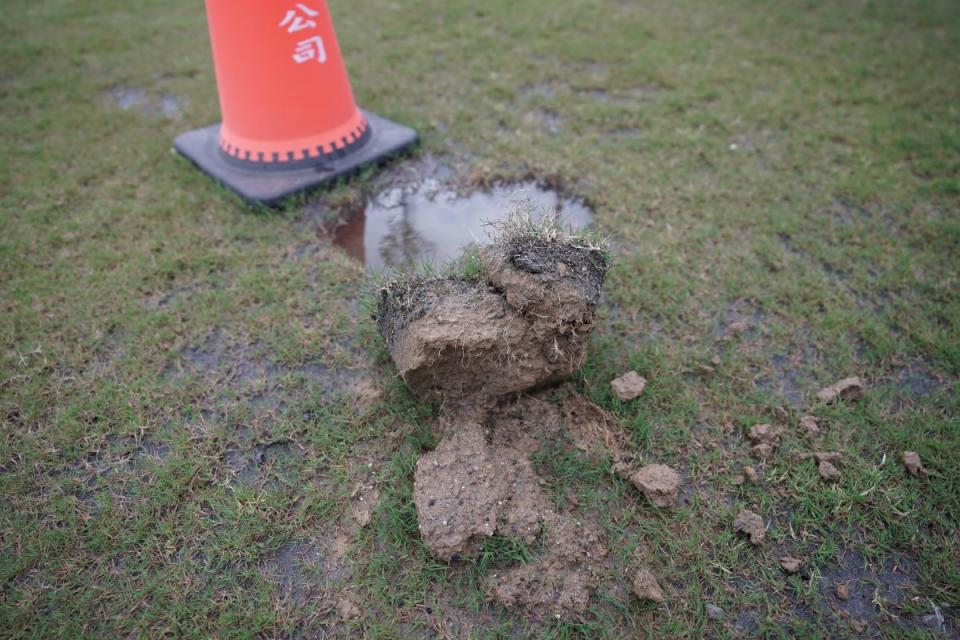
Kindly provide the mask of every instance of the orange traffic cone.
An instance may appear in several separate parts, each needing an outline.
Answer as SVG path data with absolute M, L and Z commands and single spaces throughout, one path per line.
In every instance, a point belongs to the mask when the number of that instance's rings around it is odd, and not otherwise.
M 202 170 L 247 200 L 269 204 L 332 179 L 410 145 L 417 139 L 414 131 L 356 107 L 325 0 L 205 0 L 223 122 L 179 135 L 173 147 Z

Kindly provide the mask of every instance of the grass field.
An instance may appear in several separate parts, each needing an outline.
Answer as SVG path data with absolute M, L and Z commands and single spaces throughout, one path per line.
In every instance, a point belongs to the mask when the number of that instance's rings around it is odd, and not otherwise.
M 220 119 L 202 4 L 183 0 L 6 0 L 0 28 L 0 480 L 0 638 L 218 637 L 552 637 L 955 637 L 960 623 L 960 7 L 954 0 L 552 2 L 331 2 L 354 90 L 362 106 L 418 129 L 423 142 L 411 157 L 275 211 L 251 210 L 169 151 L 175 134 Z M 432 561 L 418 535 L 411 495 L 415 456 L 435 445 L 428 426 L 437 409 L 416 402 L 397 378 L 370 316 L 367 276 L 316 224 L 364 198 L 419 155 L 442 158 L 461 187 L 533 176 L 590 201 L 615 254 L 588 363 L 574 384 L 621 420 L 645 459 L 673 464 L 685 478 L 680 507 L 658 510 L 603 466 L 561 444 L 536 462 L 552 493 L 601 525 L 611 547 L 610 579 L 581 619 L 535 619 L 487 601 L 483 576 L 532 552 L 495 538 L 476 561 Z M 744 430 L 763 421 L 787 428 L 776 454 L 762 464 L 751 457 Z M 860 401 L 821 407 L 816 391 L 851 374 L 862 376 L 868 389 Z M 657 575 L 668 599 L 662 606 L 639 602 L 629 591 L 629 575 L 641 563 Z M 730 526 L 741 506 L 761 513 L 768 527 L 766 544 L 754 548 Z M 624 405 L 609 392 L 609 381 L 629 367 L 651 381 L 642 398 Z M 841 482 L 826 484 L 803 452 L 841 450 Z M 917 450 L 930 476 L 914 478 L 898 462 L 902 451 Z M 377 497 L 369 524 L 361 528 L 351 514 L 360 496 Z M 787 576 L 777 560 L 784 553 L 804 560 L 800 573 Z M 806 412 L 821 418 L 816 437 L 796 426 Z M 736 484 L 746 464 L 756 466 L 760 482 Z M 729 340 L 723 334 L 738 321 L 746 330 Z

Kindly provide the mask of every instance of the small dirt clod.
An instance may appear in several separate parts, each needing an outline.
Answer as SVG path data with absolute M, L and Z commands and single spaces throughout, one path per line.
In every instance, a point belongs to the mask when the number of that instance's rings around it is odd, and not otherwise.
M 814 457 L 817 462 L 821 462 L 825 461 L 834 464 L 840 462 L 842 459 L 842 453 L 834 451 L 830 451 L 828 452 L 814 452 Z
M 611 381 L 611 388 L 620 401 L 627 402 L 637 398 L 643 391 L 647 384 L 647 380 L 632 370 Z
M 745 321 L 741 320 L 730 323 L 726 328 L 723 335 L 723 339 L 726 341 L 731 341 L 747 331 L 751 326 Z
M 362 616 L 362 612 L 358 605 L 354 601 L 353 597 L 347 594 L 342 594 L 337 601 L 337 610 L 341 620 L 347 621 L 359 618 Z
M 630 481 L 654 504 L 659 507 L 669 507 L 674 506 L 681 482 L 681 477 L 676 471 L 667 465 L 659 464 L 652 464 L 640 468 L 629 475 Z
M 716 621 L 720 621 L 724 619 L 725 613 L 723 609 L 716 605 L 711 603 L 707 603 L 705 607 L 707 616 L 711 620 Z
M 819 462 L 818 468 L 818 472 L 821 478 L 830 482 L 836 482 L 842 480 L 842 475 L 838 469 L 830 462 L 824 459 Z
M 839 400 L 852 401 L 860 398 L 863 394 L 865 389 L 865 385 L 859 377 L 854 376 L 843 379 L 830 386 L 823 389 L 818 393 L 818 399 L 822 402 L 828 404 Z
M 633 582 L 633 590 L 636 596 L 641 600 L 645 600 L 660 603 L 665 602 L 665 597 L 655 575 L 646 569 L 641 569 L 634 575 Z
M 904 466 L 909 473 L 917 477 L 923 477 L 927 475 L 926 471 L 923 467 L 918 452 L 906 451 L 902 453 L 901 460 Z
M 763 519 L 755 513 L 749 510 L 744 509 L 739 512 L 734 521 L 733 526 L 736 531 L 748 534 L 751 544 L 756 545 L 761 545 L 765 538 L 765 527 Z
M 794 574 L 798 572 L 802 563 L 800 559 L 790 556 L 783 556 L 779 558 L 781 567 L 789 574 Z
M 820 433 L 820 428 L 818 419 L 816 417 L 809 415 L 805 415 L 800 418 L 799 422 L 799 426 L 810 435 L 816 435 Z

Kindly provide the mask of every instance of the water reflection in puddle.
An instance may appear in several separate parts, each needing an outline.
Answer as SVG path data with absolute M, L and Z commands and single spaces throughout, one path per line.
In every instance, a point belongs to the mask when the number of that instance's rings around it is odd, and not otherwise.
M 392 188 L 382 192 L 368 202 L 364 210 L 351 217 L 334 230 L 334 242 L 373 271 L 382 271 L 428 263 L 439 267 L 460 256 L 467 247 L 473 244 L 489 244 L 498 232 L 489 223 L 503 220 L 519 208 L 529 212 L 534 220 L 553 215 L 568 230 L 580 230 L 592 222 L 593 212 L 580 200 L 565 197 L 533 182 L 504 185 L 462 196 L 444 188 L 434 180 L 428 180 L 412 188 Z

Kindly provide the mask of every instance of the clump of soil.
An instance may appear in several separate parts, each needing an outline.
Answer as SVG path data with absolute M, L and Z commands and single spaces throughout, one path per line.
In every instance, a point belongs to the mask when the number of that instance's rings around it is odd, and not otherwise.
M 804 431 L 810 435 L 816 435 L 820 433 L 820 427 L 818 419 L 816 417 L 809 415 L 803 415 L 799 421 L 799 425 Z
M 751 427 L 747 435 L 752 445 L 751 450 L 752 456 L 762 459 L 770 457 L 778 447 L 781 430 L 773 427 L 769 424 L 758 424 Z
M 421 398 L 451 403 L 488 404 L 498 397 L 562 381 L 576 371 L 586 358 L 587 336 L 593 327 L 594 312 L 609 263 L 600 248 L 579 246 L 569 238 L 558 238 L 530 231 L 483 249 L 479 255 L 480 275 L 472 279 L 461 277 L 398 279 L 381 288 L 377 316 L 379 329 L 406 385 Z
M 636 398 L 642 393 L 647 384 L 647 380 L 632 370 L 611 381 L 611 387 L 615 395 L 623 402 L 627 402 Z
M 645 600 L 657 603 L 664 603 L 665 597 L 656 577 L 649 570 L 641 569 L 635 575 L 633 579 L 633 591 L 640 600 Z
M 779 558 L 780 564 L 786 573 L 791 574 L 795 574 L 800 570 L 802 563 L 801 559 L 789 556 L 783 556 Z
M 748 534 L 751 544 L 756 545 L 762 544 L 765 538 L 766 531 L 763 519 L 755 513 L 749 510 L 744 509 L 739 512 L 734 521 L 733 526 L 736 531 Z
M 923 477 L 927 475 L 927 470 L 922 465 L 918 452 L 906 451 L 902 453 L 901 460 L 907 471 L 911 474 L 918 477 Z
M 839 400 L 848 400 L 850 401 L 858 399 L 863 395 L 865 389 L 865 385 L 859 377 L 854 376 L 840 380 L 834 384 L 821 390 L 818 394 L 818 399 L 824 403 L 829 404 Z
M 659 507 L 670 507 L 674 506 L 681 482 L 680 475 L 669 466 L 661 464 L 651 464 L 643 467 L 629 474 L 628 479 L 655 505 Z

